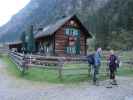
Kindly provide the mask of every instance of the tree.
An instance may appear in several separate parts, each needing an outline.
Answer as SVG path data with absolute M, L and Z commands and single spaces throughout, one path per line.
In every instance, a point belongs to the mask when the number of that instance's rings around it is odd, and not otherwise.
M 128 50 L 132 50 L 133 48 L 133 38 L 132 40 L 133 37 L 133 33 L 132 35 L 133 31 L 130 31 L 123 30 L 116 32 L 112 32 L 110 36 L 112 37 L 110 37 L 111 39 L 111 40 L 109 44 L 109 48 L 112 49 L 116 49 L 117 50 L 121 49 Z
M 97 28 L 95 37 L 96 39 L 96 47 L 103 47 L 101 48 L 106 49 L 108 45 L 108 41 L 110 40 L 108 40 L 109 32 L 109 25 L 108 21 L 109 23 L 108 16 L 104 15 L 106 14 L 101 13 L 100 12 L 98 16 L 97 14 Z
M 35 43 L 33 31 L 33 26 L 31 25 L 27 31 L 26 41 L 27 43 L 27 52 L 30 53 L 34 53 L 36 49 L 35 47 Z

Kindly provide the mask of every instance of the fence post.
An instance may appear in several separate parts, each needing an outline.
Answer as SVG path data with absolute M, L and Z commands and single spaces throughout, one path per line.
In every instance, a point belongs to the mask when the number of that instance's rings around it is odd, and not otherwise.
M 22 69 L 22 75 L 24 75 L 26 70 L 28 69 L 28 67 L 26 63 L 27 63 L 25 55 L 23 56 Z
M 62 69 L 63 71 L 64 62 L 63 58 L 59 58 L 58 61 L 59 65 L 58 63 L 59 69 L 58 67 L 59 75 L 59 79 L 62 80 L 63 79 L 62 76 Z
M 29 58 L 30 58 L 29 60 L 31 65 L 31 55 L 31 53 Z

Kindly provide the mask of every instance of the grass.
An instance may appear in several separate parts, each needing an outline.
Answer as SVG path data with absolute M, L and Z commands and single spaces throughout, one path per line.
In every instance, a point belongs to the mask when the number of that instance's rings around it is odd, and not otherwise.
M 10 75 L 16 76 L 17 78 L 21 78 L 33 81 L 45 82 L 54 83 L 63 83 L 67 84 L 72 83 L 79 83 L 81 82 L 90 80 L 90 76 L 89 78 L 87 74 L 85 75 L 80 75 L 76 74 L 78 75 L 73 75 L 69 76 L 65 75 L 63 76 L 63 80 L 60 80 L 58 77 L 58 72 L 54 70 L 39 69 L 35 68 L 37 69 L 33 68 L 28 70 L 24 76 L 23 77 L 21 73 L 17 68 L 17 67 L 11 60 L 8 56 L 1 56 L 1 57 L 3 60 L 7 65 L 8 66 L 7 69 Z
M 124 66 L 126 67 L 122 66 L 124 67 L 118 69 L 117 75 L 120 76 L 122 76 L 133 77 L 133 66 Z
M 20 77 L 21 75 L 22 74 L 18 71 L 17 67 L 11 60 L 7 55 L 3 55 L 5 56 L 0 56 L 4 62 L 5 62 L 8 67 L 6 67 L 8 72 L 10 73 L 8 74 L 13 74 L 17 77 Z
M 84 76 L 80 75 L 67 76 L 63 76 L 63 80 L 60 80 L 58 77 L 58 73 L 56 71 L 52 70 L 49 70 L 45 71 L 47 70 L 35 69 L 30 69 L 28 73 L 25 77 L 26 79 L 34 81 L 48 82 L 53 83 L 78 83 L 82 81 L 86 81 L 90 79 L 89 78 L 87 75 L 82 75 Z
M 21 78 L 32 81 L 44 82 L 60 84 L 61 83 L 65 84 L 69 84 L 73 83 L 75 84 L 86 81 L 90 81 L 91 79 L 92 78 L 87 75 L 88 71 L 82 70 L 84 71 L 75 70 L 71 70 L 63 72 L 65 74 L 72 74 L 70 73 L 74 74 L 75 72 L 75 75 L 63 75 L 63 80 L 60 80 L 58 77 L 58 72 L 54 70 L 39 69 L 35 68 L 33 70 L 33 68 L 28 70 L 26 74 L 27 75 L 22 76 L 21 72 L 17 69 L 17 66 L 13 63 L 9 57 L 4 55 L 5 56 L 1 56 L 0 54 L 0 56 L 7 65 L 8 66 L 7 69 L 10 74 L 17 77 L 17 78 Z M 125 65 L 124 65 L 118 69 L 117 75 L 120 76 L 125 76 L 132 77 L 133 75 L 133 68 L 132 68 L 133 66 Z M 79 64 L 72 64 L 68 65 L 65 65 L 66 70 L 68 67 L 73 68 L 81 66 L 88 66 L 84 64 L 77 65 Z M 103 64 L 100 69 L 101 72 L 105 72 L 105 68 L 107 68 L 106 64 Z M 105 79 L 109 77 L 107 77 L 104 75 L 100 75 L 100 80 L 105 80 Z M 129 53 L 126 53 L 123 55 L 125 56 L 129 56 L 132 53 L 127 54 Z M 78 73 L 86 73 L 86 75 L 81 75 Z

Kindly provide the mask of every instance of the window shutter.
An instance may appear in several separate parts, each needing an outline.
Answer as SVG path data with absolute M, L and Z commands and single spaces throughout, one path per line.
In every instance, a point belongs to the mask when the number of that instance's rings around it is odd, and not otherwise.
M 76 54 L 80 54 L 80 33 L 81 32 L 77 31 L 78 33 L 76 46 Z

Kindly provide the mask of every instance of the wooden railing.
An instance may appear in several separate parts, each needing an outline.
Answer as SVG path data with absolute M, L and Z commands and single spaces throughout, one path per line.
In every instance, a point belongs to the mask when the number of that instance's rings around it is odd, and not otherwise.
M 9 55 L 11 59 L 17 66 L 20 71 L 24 74 L 27 68 L 27 61 L 25 55 L 20 53 L 15 52 L 11 52 L 10 50 Z
M 62 79 L 64 69 L 65 70 L 88 70 L 88 75 L 90 75 L 90 67 L 86 66 L 75 67 L 71 68 L 72 67 L 67 68 L 63 66 L 66 64 L 86 64 L 88 65 L 87 59 L 84 57 L 78 58 L 66 57 L 62 57 L 48 56 L 32 55 L 26 55 L 19 53 L 14 52 L 10 52 L 9 55 L 14 63 L 18 66 L 19 70 L 22 71 L 23 75 L 29 68 L 40 68 L 52 70 L 57 70 L 59 75 L 59 78 Z

